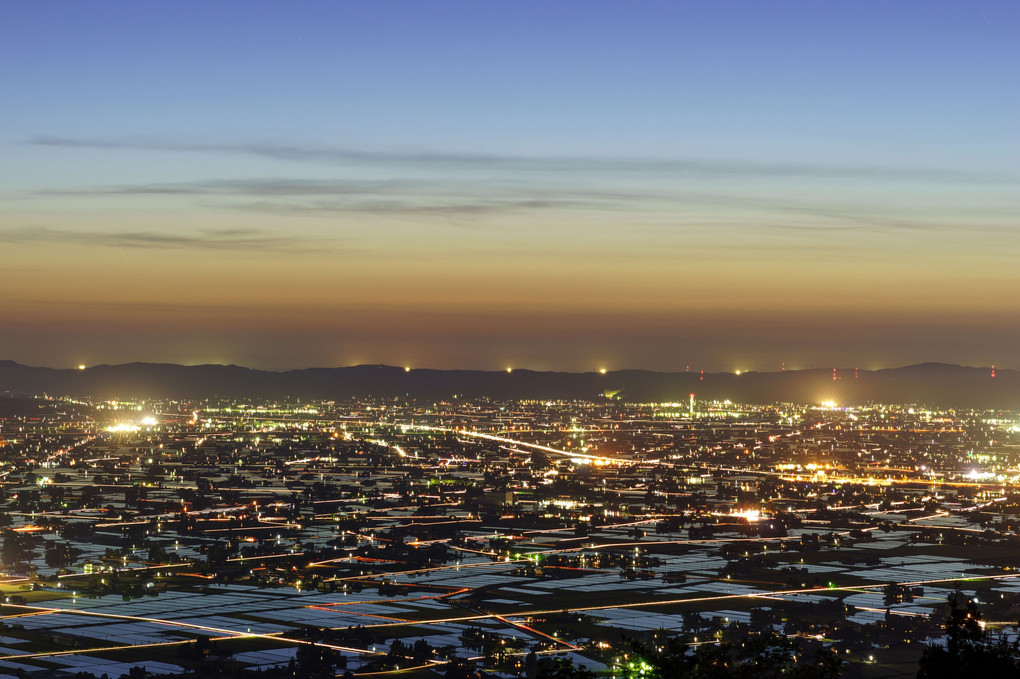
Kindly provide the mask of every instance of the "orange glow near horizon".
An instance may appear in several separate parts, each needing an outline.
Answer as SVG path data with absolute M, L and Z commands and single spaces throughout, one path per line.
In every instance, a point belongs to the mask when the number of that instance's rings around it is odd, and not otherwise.
M 801 368 L 841 363 L 885 368 L 929 360 L 979 365 L 1007 364 L 1020 326 L 1020 304 L 1008 285 L 989 285 L 996 269 L 968 270 L 947 286 L 940 269 L 921 256 L 863 277 L 858 262 L 828 264 L 825 275 L 812 263 L 776 273 L 774 260 L 763 261 L 753 256 L 704 256 L 678 269 L 654 253 L 635 261 L 615 261 L 615 252 L 596 251 L 560 262 L 540 248 L 503 263 L 477 253 L 441 254 L 426 266 L 395 244 L 377 252 L 335 268 L 322 253 L 250 253 L 232 260 L 202 252 L 183 258 L 170 251 L 92 249 L 85 260 L 55 247 L 25 246 L 0 248 L 0 282 L 6 291 L 0 306 L 9 332 L 0 343 L 0 358 L 54 367 L 145 361 L 239 364 L 272 369 L 378 363 L 439 368 L 502 369 L 508 357 L 520 368 L 582 370 L 606 360 L 619 367 L 677 370 L 691 364 L 717 371 L 736 364 L 743 370 L 765 370 L 784 362 Z M 937 293 L 938 306 L 915 303 Z M 379 265 L 388 269 L 385 278 L 374 274 Z

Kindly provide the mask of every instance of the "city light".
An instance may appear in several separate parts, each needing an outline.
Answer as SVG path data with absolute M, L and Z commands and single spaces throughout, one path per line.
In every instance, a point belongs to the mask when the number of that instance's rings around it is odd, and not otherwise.
M 105 428 L 105 431 L 112 433 L 120 433 L 135 432 L 140 430 L 140 426 L 136 424 L 124 423 L 119 423 L 114 425 L 110 425 Z
M 1020 676 L 1020 291 L 1016 133 L 1019 2 L 508 2 L 337 3 L 120 2 L 113 12 L 81 2 L 7 2 L 4 151 L 0 405 L 0 676 L 255 677 L 659 679 L 685 675 L 845 679 Z
M 732 399 L 696 401 L 686 390 L 687 399 L 647 403 L 564 401 L 362 399 L 328 402 L 242 401 L 106 401 L 99 412 L 117 419 L 97 422 L 66 411 L 68 437 L 53 436 L 54 423 L 39 424 L 30 444 L 3 460 L 13 535 L 45 536 L 48 543 L 84 551 L 89 537 L 52 540 L 69 522 L 90 519 L 92 528 L 135 536 L 122 548 L 61 569 L 38 559 L 40 607 L 19 612 L 23 616 L 95 612 L 84 587 L 122 596 L 127 585 L 152 595 L 204 596 L 199 606 L 216 606 L 217 562 L 240 565 L 235 593 L 253 607 L 281 586 L 295 594 L 294 609 L 330 616 L 329 627 L 401 628 L 400 638 L 421 639 L 414 626 L 490 621 L 510 650 L 512 634 L 586 656 L 585 626 L 626 627 L 610 610 L 662 616 L 663 629 L 684 627 L 668 606 L 699 606 L 723 625 L 744 624 L 738 604 L 765 609 L 792 596 L 840 593 L 849 603 L 828 632 L 791 617 L 798 638 L 839 640 L 842 629 L 856 629 L 886 610 L 865 600 L 888 587 L 886 546 L 909 546 L 923 558 L 952 543 L 968 548 L 1013 539 L 1009 529 L 992 518 L 1004 516 L 1020 476 L 1012 451 L 1019 444 L 1018 413 L 881 405 L 746 404 Z M 540 598 L 455 574 L 511 575 L 506 581 L 544 577 L 553 591 L 595 582 L 613 596 L 554 610 L 570 614 L 546 632 L 533 623 L 555 611 Z M 924 559 L 896 566 L 917 573 L 911 587 L 961 580 L 1020 578 L 1020 572 L 972 562 L 964 550 L 934 579 L 926 579 Z M 221 635 L 296 644 L 286 631 L 260 635 L 252 623 L 224 610 L 212 624 Z M 940 602 L 934 597 L 888 612 L 898 618 L 928 620 Z M 803 574 L 807 558 L 824 551 L 824 586 Z M 381 647 L 350 657 L 352 672 L 389 653 Z M 481 588 L 487 598 L 470 611 L 450 602 Z M 162 614 L 168 636 L 188 622 L 174 609 Z M 430 605 L 410 616 L 385 607 L 427 599 Z M 0 577 L 7 591 L 31 580 L 27 572 Z M 504 596 L 521 604 L 512 616 L 490 606 Z M 845 549 L 868 559 L 867 566 L 842 563 Z M 91 484 L 94 506 L 82 506 L 75 499 Z M 626 648 L 606 640 L 599 653 L 624 653 Z M 175 639 L 134 642 L 125 638 L 124 650 Z M 168 573 L 154 578 L 132 580 L 132 573 Z M 210 583 L 209 592 L 195 594 L 195 582 Z M 50 564 L 60 563 L 57 549 L 47 549 Z M 296 600 L 317 591 L 315 603 Z M 300 611 L 286 618 L 305 625 Z

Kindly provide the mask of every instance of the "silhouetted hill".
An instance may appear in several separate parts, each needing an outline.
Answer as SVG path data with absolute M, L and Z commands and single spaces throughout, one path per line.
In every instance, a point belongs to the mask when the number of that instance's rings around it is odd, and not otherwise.
M 0 395 L 0 419 L 19 416 L 28 417 L 43 417 L 72 412 L 79 413 L 90 413 L 92 409 L 88 407 L 56 400 L 33 398 L 23 398 Z
M 256 370 L 233 365 L 188 366 L 142 363 L 94 366 L 84 370 L 28 367 L 11 361 L 0 361 L 0 391 L 16 395 L 48 394 L 100 398 L 189 398 L 225 397 L 339 399 L 357 396 L 404 396 L 432 400 L 458 396 L 504 399 L 596 399 L 605 394 L 636 402 L 686 401 L 691 392 L 699 398 L 758 403 L 782 401 L 809 403 L 831 400 L 844 404 L 873 402 L 914 403 L 960 407 L 1020 409 L 1020 371 L 1000 370 L 992 379 L 990 369 L 935 363 L 872 371 L 839 369 L 834 380 L 831 369 L 705 374 L 703 382 L 698 373 L 665 373 L 641 370 L 621 370 L 604 374 L 529 371 L 411 370 L 379 364 L 337 368 L 313 368 L 282 372 Z

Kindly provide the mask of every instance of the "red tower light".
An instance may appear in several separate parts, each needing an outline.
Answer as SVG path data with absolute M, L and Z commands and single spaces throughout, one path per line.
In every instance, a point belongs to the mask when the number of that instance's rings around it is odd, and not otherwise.
M 996 374 L 995 373 L 995 366 L 994 363 L 991 367 L 991 378 L 995 378 Z

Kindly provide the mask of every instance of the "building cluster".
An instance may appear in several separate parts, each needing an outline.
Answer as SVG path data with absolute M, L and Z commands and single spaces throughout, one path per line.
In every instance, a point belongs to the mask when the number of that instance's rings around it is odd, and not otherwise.
M 444 675 L 452 665 L 504 676 L 533 675 L 538 662 L 559 657 L 607 676 L 639 676 L 644 662 L 633 649 L 661 647 L 667 638 L 681 638 L 690 649 L 770 634 L 831 653 L 863 675 L 915 667 L 923 643 L 939 639 L 948 597 L 959 591 L 980 601 L 991 629 L 1008 636 L 1020 614 L 1020 415 L 1011 412 L 929 410 L 919 406 L 756 405 L 697 401 L 674 403 L 467 401 L 454 397 L 442 403 L 369 399 L 340 403 L 23 401 L 2 410 L 0 425 L 0 673 L 120 675 L 139 665 L 155 675 L 193 670 L 213 662 L 237 672 L 324 661 L 353 674 L 395 670 Z

